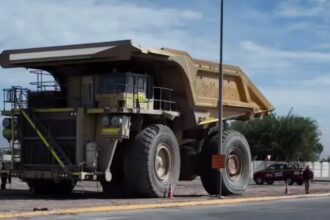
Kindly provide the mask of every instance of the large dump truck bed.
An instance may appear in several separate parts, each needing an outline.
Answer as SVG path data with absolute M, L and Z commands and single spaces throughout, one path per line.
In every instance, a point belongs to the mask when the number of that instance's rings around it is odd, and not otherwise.
M 133 44 L 128 40 L 120 41 L 63 46 L 3 51 L 0 57 L 0 65 L 5 68 L 18 67 L 32 68 L 45 70 L 49 72 L 56 78 L 60 80 L 66 75 L 79 73 L 84 74 L 91 74 L 96 68 L 125 68 L 130 64 L 132 67 L 132 71 L 138 71 L 153 72 L 157 75 L 156 80 L 163 85 L 174 89 L 178 95 L 177 101 L 184 103 L 194 110 L 194 115 L 197 123 L 217 118 L 218 88 L 218 80 L 219 74 L 217 63 L 194 59 L 186 52 L 166 48 L 156 49 L 144 48 Z M 224 119 L 231 119 L 236 118 L 247 119 L 263 115 L 268 114 L 274 109 L 271 104 L 262 94 L 239 67 L 224 64 Z M 188 114 L 186 109 L 182 109 L 183 112 Z

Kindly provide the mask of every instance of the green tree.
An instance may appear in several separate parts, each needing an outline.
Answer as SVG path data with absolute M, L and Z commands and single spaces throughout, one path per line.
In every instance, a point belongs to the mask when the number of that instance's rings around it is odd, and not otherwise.
M 236 121 L 232 122 L 229 126 L 229 129 L 237 130 L 244 134 L 248 141 L 251 149 L 252 156 L 261 159 L 265 159 L 268 154 L 270 154 L 274 160 L 297 161 L 295 160 L 311 161 L 318 160 L 323 150 L 323 146 L 320 142 L 320 133 L 317 122 L 311 118 L 294 115 L 290 113 L 286 116 L 277 116 L 274 114 L 261 118 L 254 119 L 246 122 Z

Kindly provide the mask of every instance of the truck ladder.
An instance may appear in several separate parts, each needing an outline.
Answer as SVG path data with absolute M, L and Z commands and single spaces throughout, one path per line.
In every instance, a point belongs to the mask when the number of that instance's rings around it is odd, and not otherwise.
M 50 152 L 57 162 L 63 169 L 64 171 L 68 173 L 73 166 L 74 166 L 72 162 L 56 141 L 35 114 L 36 113 L 32 113 L 32 118 L 26 111 L 22 110 L 21 109 L 22 114 L 27 121 L 39 137 L 41 141 L 42 141 L 44 145 Z

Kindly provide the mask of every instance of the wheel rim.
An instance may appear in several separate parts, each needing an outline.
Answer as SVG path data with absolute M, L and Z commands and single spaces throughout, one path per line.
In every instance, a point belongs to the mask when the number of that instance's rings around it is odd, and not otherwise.
M 256 184 L 261 184 L 262 183 L 262 179 L 259 177 L 258 177 L 256 182 L 258 183 Z
M 165 182 L 169 180 L 171 171 L 172 164 L 172 160 L 169 148 L 167 145 L 162 143 L 163 144 L 158 145 L 155 157 L 155 163 L 154 168 L 157 179 L 161 182 Z
M 237 148 L 233 148 L 229 153 L 227 157 L 226 163 L 227 163 L 226 169 L 227 173 L 228 176 L 231 181 L 234 182 L 238 181 L 242 175 L 243 169 L 243 159 L 244 161 L 243 153 Z

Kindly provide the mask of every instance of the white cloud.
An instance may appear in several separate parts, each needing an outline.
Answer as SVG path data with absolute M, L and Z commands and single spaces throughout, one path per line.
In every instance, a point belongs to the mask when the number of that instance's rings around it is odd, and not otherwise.
M 316 45 L 315 48 L 317 49 L 326 50 L 330 50 L 330 43 L 321 43 L 323 44 Z
M 280 5 L 275 12 L 275 15 L 279 17 L 309 17 L 318 15 L 320 11 L 320 8 L 318 7 L 309 8 L 299 5 L 294 4 L 290 2 L 285 2 Z
M 319 52 L 311 51 L 297 50 L 299 51 L 281 50 L 276 48 L 264 46 L 258 44 L 250 41 L 246 41 L 241 44 L 242 49 L 246 50 L 252 53 L 252 54 L 262 56 L 270 59 L 283 60 L 289 60 L 298 61 L 296 60 L 307 62 L 329 62 L 330 60 L 330 53 Z
M 302 71 L 306 72 L 304 67 L 309 65 L 326 64 L 330 63 L 330 52 L 325 52 L 313 50 L 296 50 L 280 49 L 275 47 L 267 46 L 250 41 L 243 41 L 236 47 L 227 48 L 226 50 L 227 52 L 225 57 L 227 62 L 235 64 L 239 64 L 242 68 L 248 70 L 249 75 L 262 74 L 266 74 L 271 75 L 275 74 L 280 75 L 278 74 L 298 73 Z
M 288 84 L 280 85 L 279 84 L 267 87 L 262 87 L 262 90 L 265 94 L 273 103 L 276 107 L 281 113 L 285 113 L 286 109 L 293 107 L 301 110 L 305 113 L 309 113 L 315 115 L 318 111 L 322 109 L 326 109 L 330 111 L 330 106 L 327 101 L 330 96 L 330 88 L 326 89 L 325 85 L 315 83 L 323 78 L 319 79 L 311 80 L 311 84 L 307 84 L 308 81 L 301 81 L 297 80 L 297 82 Z M 311 107 L 316 110 L 314 112 L 310 112 Z M 308 111 L 303 110 L 308 108 Z
M 288 18 L 305 17 L 328 17 L 329 15 L 328 11 L 330 8 L 330 1 L 328 0 L 294 0 L 290 1 L 283 1 L 275 8 L 274 12 L 275 16 L 280 17 Z
M 0 42 L 5 45 L 24 46 L 36 46 L 54 44 L 64 44 L 97 41 L 104 41 L 127 38 L 133 38 L 139 41 L 145 42 L 151 45 L 157 45 L 162 44 L 167 41 L 176 44 L 177 41 L 185 37 L 185 28 L 192 23 L 199 21 L 203 16 L 200 12 L 188 9 L 182 10 L 171 8 L 158 8 L 150 6 L 145 6 L 123 1 L 104 1 L 102 2 L 94 0 L 82 1 L 71 1 L 67 0 L 59 1 L 39 1 L 41 0 L 29 1 L 18 0 L 3 2 L 0 11 L 0 24 L 3 31 L 0 37 Z
M 315 91 L 315 89 L 318 90 L 322 89 L 322 91 L 326 91 L 330 92 L 330 74 L 324 74 L 322 75 L 312 77 L 314 78 L 300 80 L 294 81 L 280 81 L 278 84 L 281 86 L 293 86 L 297 88 L 307 89 L 311 89 L 311 92 Z M 322 97 L 322 94 L 321 96 L 318 97 Z

